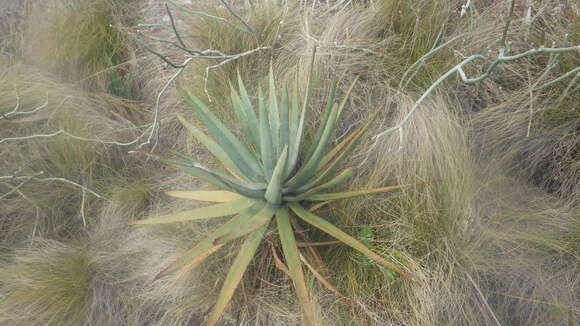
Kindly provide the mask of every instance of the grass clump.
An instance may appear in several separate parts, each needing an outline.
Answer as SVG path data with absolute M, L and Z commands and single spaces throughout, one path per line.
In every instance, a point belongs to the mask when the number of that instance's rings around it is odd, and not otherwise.
M 58 235 L 68 238 L 72 232 L 90 222 L 100 199 L 95 195 L 81 189 L 79 185 L 99 193 L 102 181 L 107 178 L 128 173 L 127 167 L 128 161 L 120 149 L 100 143 L 99 140 L 110 140 L 119 137 L 132 136 L 130 132 L 117 131 L 130 124 L 109 115 L 109 103 L 98 96 L 86 94 L 20 64 L 9 67 L 2 67 L 0 94 L 1 111 L 4 115 L 0 122 L 0 138 L 2 142 L 0 149 L 3 159 L 0 163 L 4 176 L 35 176 L 29 179 L 15 179 L 0 183 L 2 196 L 3 209 L 0 215 L 7 232 L 2 234 L 2 241 L 19 241 L 29 237 Z M 63 132 L 85 139 L 80 140 L 57 132 Z M 46 135 L 41 138 L 34 135 Z M 64 204 L 55 205 L 56 201 Z
M 130 43 L 122 29 L 126 24 L 130 24 L 127 17 L 133 5 L 131 1 L 55 0 L 43 3 L 37 3 L 29 19 L 31 23 L 26 35 L 25 52 L 28 59 L 43 69 L 54 73 L 66 80 L 72 82 L 79 82 L 88 89 L 107 92 L 129 98 L 133 97 L 132 81 L 131 71 L 127 68 L 125 63 L 134 56 Z M 123 63 L 126 67 L 119 67 Z
M 90 284 L 93 271 L 90 251 L 86 245 L 81 243 L 69 245 L 55 241 L 45 240 L 37 240 L 33 247 L 18 249 L 9 256 L 3 255 L 3 262 L 0 268 L 0 323 L 14 325 L 76 325 L 82 320 L 86 311 L 88 295 L 90 291 Z

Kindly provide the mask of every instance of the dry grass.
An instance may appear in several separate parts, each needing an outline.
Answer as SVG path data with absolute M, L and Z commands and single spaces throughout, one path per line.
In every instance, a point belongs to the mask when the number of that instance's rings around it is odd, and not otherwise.
M 533 93 L 529 90 L 579 66 L 577 54 L 561 55 L 558 66 L 543 75 L 548 56 L 540 56 L 507 64 L 482 83 L 468 87 L 450 79 L 424 102 L 404 129 L 402 148 L 398 132 L 373 141 L 370 137 L 399 121 L 410 109 L 418 94 L 450 67 L 473 53 L 497 53 L 510 1 L 475 2 L 465 16 L 458 15 L 463 1 L 427 1 L 411 5 L 397 0 L 282 3 L 256 0 L 232 7 L 256 34 L 233 30 L 215 20 L 174 12 L 186 42 L 194 49 L 212 48 L 232 55 L 260 46 L 274 47 L 211 69 L 206 78 L 211 107 L 221 118 L 232 123 L 229 85 L 239 71 L 253 97 L 272 63 L 278 81 L 292 81 L 297 70 L 299 84 L 303 84 L 312 48 L 316 46 L 315 72 L 318 78 L 309 125 L 316 125 L 329 81 L 337 80 L 339 98 L 356 76 L 361 76 L 339 124 L 338 137 L 369 117 L 378 106 L 386 105 L 363 144 L 347 163 L 359 172 L 349 185 L 351 189 L 398 184 L 416 184 L 401 191 L 345 202 L 318 211 L 352 235 L 362 238 L 386 257 L 398 260 L 424 284 L 418 287 L 374 265 L 348 249 L 337 245 L 316 248 L 324 263 L 313 266 L 349 300 L 337 297 L 305 270 L 320 325 L 562 325 L 572 325 L 579 320 L 579 248 L 578 197 L 579 191 L 577 89 L 562 98 L 570 78 Z M 183 325 L 200 324 L 214 299 L 235 253 L 225 246 L 200 267 L 179 277 L 153 280 L 154 276 L 220 222 L 194 222 L 160 228 L 138 228 L 125 225 L 130 220 L 188 208 L 184 201 L 168 199 L 161 191 L 205 187 L 196 181 L 144 157 L 127 155 L 127 148 L 59 137 L 0 143 L 1 174 L 45 171 L 47 176 L 66 178 L 98 192 L 105 199 L 97 199 L 68 184 L 31 181 L 0 201 L 0 241 L 3 264 L 0 268 L 0 325 Z M 11 112 L 18 94 L 23 112 L 49 101 L 47 107 L 34 114 L 0 120 L 0 139 L 64 129 L 81 137 L 122 141 L 134 139 L 142 129 L 130 129 L 150 122 L 156 94 L 173 71 L 128 41 L 122 28 L 138 22 L 167 24 L 162 2 L 58 0 L 36 5 L 25 27 L 3 19 L 0 35 L 9 37 L 0 48 L 0 113 Z M 295 325 L 300 312 L 289 278 L 273 264 L 270 243 L 266 240 L 225 315 L 224 324 Z M 562 41 L 567 32 L 569 44 L 578 44 L 578 7 L 570 1 L 539 0 L 517 5 L 508 35 L 513 54 L 538 44 Z M 173 86 L 161 101 L 158 152 L 177 150 L 206 163 L 209 155 L 174 120 L 175 111 L 187 112 Z M 194 60 L 177 83 L 206 101 L 205 68 L 219 61 Z M 215 1 L 187 5 L 241 24 L 228 10 Z M 158 44 L 151 46 L 179 61 L 184 53 Z M 304 226 L 309 241 L 332 240 Z M 172 37 L 167 29 L 151 29 L 152 36 Z M 123 81 L 120 89 L 107 72 L 116 71 Z M 466 68 L 468 75 L 482 71 L 479 63 Z M 0 183 L 0 197 L 16 185 Z M 534 21 L 526 21 L 527 4 L 531 5 Z M 116 95 L 141 100 L 138 105 Z M 33 295 L 39 286 L 47 295 Z M 82 82 L 81 88 L 62 81 Z M 445 44 L 442 48 L 425 57 L 435 47 Z M 81 245 L 75 239 L 88 237 Z
M 3 257 L 4 261 L 0 270 L 0 323 L 4 325 L 75 325 L 84 317 L 93 270 L 91 253 L 87 246 L 81 242 L 73 245 L 46 240 L 38 240 L 34 246 L 18 249 L 8 257 Z
M 29 237 L 52 234 L 67 238 L 76 232 L 94 215 L 98 198 L 76 186 L 58 180 L 50 181 L 39 181 L 45 178 L 63 178 L 100 193 L 105 180 L 129 174 L 130 158 L 126 157 L 126 149 L 98 144 L 98 140 L 122 140 L 135 136 L 131 130 L 122 130 L 132 125 L 114 112 L 120 107 L 131 108 L 131 104 L 120 101 L 116 103 L 99 96 L 84 93 L 70 86 L 59 82 L 35 70 L 20 64 L 10 67 L 2 66 L 0 97 L 4 114 L 10 114 L 18 104 L 17 112 L 27 112 L 42 108 L 32 114 L 15 114 L 1 120 L 0 139 L 6 139 L 0 146 L 2 175 L 31 175 L 43 172 L 37 179 L 24 183 L 19 189 L 14 190 L 20 183 L 15 180 L 0 185 L 3 194 L 11 191 L 12 195 L 2 198 L 3 209 L 0 214 L 3 227 L 2 241 L 24 240 Z M 26 140 L 9 139 L 39 134 L 50 135 L 60 130 L 95 141 L 80 141 L 64 135 Z
M 135 98 L 133 86 L 134 80 L 133 64 L 127 61 L 134 59 L 134 50 L 123 29 L 129 24 L 133 24 L 129 15 L 135 5 L 130 1 L 116 1 L 102 0 L 98 1 L 76 0 L 55 0 L 46 2 L 36 2 L 28 20 L 24 46 L 24 56 L 29 61 L 45 70 L 53 72 L 65 80 L 82 84 L 87 89 L 96 90 L 131 98 Z

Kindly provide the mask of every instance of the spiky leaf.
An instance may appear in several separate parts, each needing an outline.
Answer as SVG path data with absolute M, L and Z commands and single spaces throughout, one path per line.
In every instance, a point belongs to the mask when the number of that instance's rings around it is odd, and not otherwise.
M 262 210 L 255 215 L 251 217 L 242 225 L 238 228 L 218 238 L 214 241 L 214 245 L 223 244 L 241 237 L 246 235 L 260 228 L 265 224 L 268 224 L 275 213 L 277 208 L 267 203 Z
M 191 265 L 195 266 L 203 261 L 208 256 L 207 252 L 214 252 L 219 245 L 214 245 L 214 241 L 220 237 L 238 228 L 246 223 L 248 219 L 257 214 L 267 204 L 263 201 L 261 201 L 241 212 L 209 235 L 186 252 L 176 261 L 156 276 L 158 278 L 181 269 L 188 266 L 191 270 Z
M 264 174 L 268 180 L 272 175 L 275 163 L 275 153 L 270 127 L 267 116 L 266 109 L 264 104 L 264 100 L 261 88 L 259 88 L 259 127 L 260 143 L 261 157 L 263 164 Z
M 311 306 L 307 288 L 299 256 L 299 252 L 296 243 L 293 230 L 290 224 L 288 211 L 286 207 L 279 209 L 276 215 L 276 221 L 285 259 L 288 265 L 289 273 L 304 313 L 305 325 L 314 325 L 314 313 Z
M 162 224 L 181 222 L 195 220 L 212 218 L 226 216 L 236 214 L 248 208 L 256 203 L 256 201 L 248 198 L 243 198 L 234 201 L 207 206 L 196 208 L 190 210 L 177 213 L 159 216 L 133 222 L 130 224 L 139 225 Z
M 313 201 L 318 201 L 335 200 L 355 197 L 358 196 L 370 195 L 380 193 L 392 191 L 400 189 L 406 187 L 413 185 L 411 184 L 404 185 L 398 185 L 379 188 L 354 191 L 341 192 L 337 193 L 320 194 L 316 194 L 309 197 L 308 200 Z
M 378 263 L 392 269 L 401 275 L 407 278 L 411 278 L 409 274 L 398 266 L 388 261 L 372 251 L 359 241 L 344 232 L 329 222 L 307 210 L 299 204 L 295 203 L 292 203 L 288 205 L 292 211 L 299 217 L 305 221 L 342 242 L 372 259 Z
M 217 323 L 232 297 L 248 266 L 261 242 L 267 228 L 267 224 L 250 234 L 241 247 L 239 253 L 233 263 L 225 279 L 215 304 L 209 316 L 207 323 L 208 326 L 212 326 Z
M 207 108 L 203 102 L 190 92 L 184 97 L 186 101 L 206 126 L 211 136 L 228 154 L 234 162 L 244 162 L 239 164 L 240 169 L 253 181 L 258 181 L 261 174 L 258 162 L 247 149 L 223 123 Z
M 282 187 L 284 170 L 287 162 L 287 147 L 285 147 L 282 152 L 279 158 L 275 168 L 273 172 L 272 177 L 269 184 L 265 194 L 265 197 L 268 202 L 276 205 L 281 203 Z
M 249 178 L 249 176 L 243 173 L 238 166 L 238 164 L 242 164 L 242 162 L 233 162 L 229 155 L 225 152 L 223 148 L 212 139 L 205 134 L 183 118 L 179 113 L 177 116 L 180 121 L 210 152 L 214 156 L 228 169 L 234 173 L 238 175 L 244 176 L 245 178 Z
M 175 190 L 173 191 L 166 191 L 165 193 L 171 197 L 201 201 L 214 202 L 228 202 L 245 198 L 241 195 L 233 192 L 220 190 L 194 191 L 185 191 Z

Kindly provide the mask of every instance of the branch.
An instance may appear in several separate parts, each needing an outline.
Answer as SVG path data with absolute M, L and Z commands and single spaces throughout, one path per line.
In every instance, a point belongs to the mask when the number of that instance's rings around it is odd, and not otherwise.
M 245 52 L 234 55 L 228 56 L 227 59 L 226 59 L 215 65 L 210 66 L 206 67 L 205 71 L 204 82 L 204 91 L 206 94 L 210 102 L 211 102 L 211 98 L 208 92 L 207 88 L 207 84 L 209 72 L 211 69 L 215 69 L 226 64 L 239 58 L 245 56 L 264 50 L 273 48 L 270 46 L 262 46 Z
M 430 86 L 413 105 L 411 109 L 398 124 L 374 136 L 373 139 L 376 140 L 380 137 L 388 134 L 394 131 L 400 131 L 400 142 L 399 151 L 403 146 L 403 126 L 415 112 L 421 103 L 433 90 L 454 73 L 458 72 L 462 81 L 467 84 L 472 84 L 480 82 L 486 78 L 500 65 L 504 63 L 520 59 L 526 57 L 542 53 L 559 54 L 566 52 L 576 51 L 580 52 L 580 45 L 576 46 L 557 48 L 546 48 L 542 46 L 536 49 L 531 49 L 525 52 L 511 56 L 500 56 L 494 60 L 484 73 L 474 78 L 467 78 L 462 67 L 475 60 L 485 60 L 486 58 L 482 55 L 473 55 L 465 59 L 445 73 Z M 574 71 L 577 71 L 577 67 Z M 562 78 L 557 79 L 561 80 Z
M 160 102 L 161 98 L 166 91 L 174 80 L 183 72 L 185 68 L 194 57 L 190 57 L 183 62 L 181 66 L 175 74 L 171 77 L 170 77 L 156 97 L 156 102 L 155 106 L 153 123 L 151 127 L 151 132 L 146 142 L 143 143 L 138 146 L 138 149 L 140 149 L 146 145 L 150 144 L 152 139 L 157 131 L 159 124 L 159 117 L 158 119 L 160 108 Z M 157 145 L 155 143 L 154 147 Z
M 23 184 L 32 180 L 39 182 L 55 182 L 53 181 L 63 182 L 74 186 L 93 195 L 101 199 L 105 198 L 94 191 L 68 179 L 58 177 L 54 177 L 40 178 L 41 175 L 44 175 L 44 170 L 36 173 L 27 175 L 10 175 L 0 176 L 0 181 L 7 183 L 10 181 L 23 181 L 11 190 L 8 194 L 4 194 L 0 199 L 1 199 L 14 192 L 18 190 Z

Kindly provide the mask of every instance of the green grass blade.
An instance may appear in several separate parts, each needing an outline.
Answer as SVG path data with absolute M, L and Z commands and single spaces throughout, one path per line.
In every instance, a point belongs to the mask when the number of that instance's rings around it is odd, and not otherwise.
M 136 225 L 140 225 L 163 224 L 190 221 L 193 220 L 205 219 L 226 216 L 236 214 L 250 207 L 256 203 L 256 201 L 248 198 L 239 199 L 239 200 L 202 207 L 192 209 L 187 211 L 171 214 L 154 217 L 132 222 L 129 224 Z
M 356 250 L 380 264 L 392 269 L 401 275 L 409 279 L 412 277 L 398 266 L 388 261 L 372 251 L 363 244 L 324 219 L 310 212 L 299 204 L 295 203 L 290 203 L 289 207 L 295 214 L 306 222 L 310 224 Z
M 259 146 L 259 132 L 257 126 L 259 125 L 257 116 L 255 111 L 252 105 L 246 88 L 241 78 L 239 71 L 238 70 L 237 78 L 242 102 L 244 105 L 243 107 L 244 109 L 250 125 L 254 127 L 251 130 L 256 146 Z
M 249 178 L 249 176 L 245 175 L 240 169 L 237 165 L 229 156 L 224 150 L 221 146 L 219 146 L 216 142 L 183 118 L 180 114 L 176 114 L 181 123 L 208 149 L 226 168 L 230 170 L 234 173 L 245 178 Z M 238 162 L 239 165 L 241 162 Z
M 258 181 L 261 174 L 259 163 L 249 151 L 223 123 L 208 109 L 203 102 L 190 92 L 184 98 L 191 108 L 205 124 L 209 133 L 212 137 L 228 154 L 232 161 L 236 162 L 245 175 L 249 176 L 249 180 Z
M 209 316 L 207 323 L 208 326 L 214 326 L 219 320 L 223 312 L 227 306 L 244 274 L 256 251 L 262 241 L 264 235 L 267 228 L 267 223 L 259 229 L 250 234 L 244 242 L 225 279 L 215 304 Z
M 314 312 L 310 303 L 307 286 L 305 280 L 294 235 L 294 233 L 289 221 L 289 214 L 287 208 L 283 208 L 279 209 L 276 215 L 276 221 L 279 235 L 285 259 L 288 266 L 290 276 L 293 282 L 295 290 L 303 311 L 305 325 L 314 325 L 315 321 Z
M 260 86 L 259 91 L 259 122 L 260 144 L 261 156 L 264 170 L 264 174 L 269 181 L 274 169 L 275 159 L 270 128 L 268 120 L 262 91 Z
M 287 147 L 284 148 L 278 160 L 272 175 L 272 177 L 265 193 L 265 197 L 268 202 L 276 205 L 281 203 L 282 188 L 283 184 L 284 171 L 287 161 Z
M 302 191 L 300 187 L 296 192 L 300 194 L 296 196 L 285 196 L 283 200 L 291 202 L 305 200 L 309 200 L 309 196 L 310 197 L 325 190 L 336 186 L 344 182 L 353 175 L 353 169 L 347 169 L 329 181 L 318 186 L 310 188 L 310 187 L 304 189 L 307 189 Z
M 269 118 L 270 130 L 274 151 L 274 157 L 278 157 L 282 150 L 280 134 L 280 118 L 279 111 L 276 94 L 276 86 L 275 84 L 272 63 L 270 63 L 269 84 Z
M 255 215 L 249 218 L 246 223 L 245 223 L 238 228 L 218 238 L 214 241 L 214 245 L 224 244 L 253 232 L 260 228 L 265 224 L 269 223 L 276 210 L 275 206 L 269 204 L 265 204 L 267 205 L 259 212 Z
M 336 200 L 355 197 L 358 196 L 370 195 L 380 193 L 398 190 L 405 187 L 413 185 L 411 184 L 404 185 L 398 185 L 372 189 L 353 191 L 342 192 L 325 194 L 317 194 L 313 195 L 308 198 L 309 201 L 317 201 Z
M 318 168 L 320 161 L 329 142 L 336 120 L 338 105 L 334 104 L 331 114 L 324 128 L 324 131 L 318 144 L 312 155 L 305 165 L 301 167 L 293 179 L 290 180 L 287 185 L 290 191 L 297 189 L 303 185 L 314 176 Z
M 208 253 L 216 251 L 221 245 L 214 245 L 214 241 L 218 238 L 234 230 L 247 223 L 247 220 L 259 212 L 267 204 L 263 201 L 259 201 L 252 206 L 241 212 L 226 223 L 217 229 L 204 239 L 187 251 L 173 263 L 158 274 L 155 278 L 156 279 L 186 267 L 190 268 L 202 262 L 208 255 Z
M 220 190 L 194 191 L 185 191 L 176 190 L 172 191 L 166 191 L 165 194 L 172 197 L 186 199 L 201 201 L 214 202 L 228 202 L 245 198 L 241 195 L 233 192 Z

